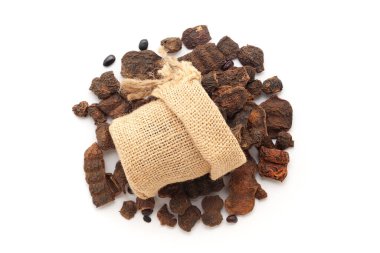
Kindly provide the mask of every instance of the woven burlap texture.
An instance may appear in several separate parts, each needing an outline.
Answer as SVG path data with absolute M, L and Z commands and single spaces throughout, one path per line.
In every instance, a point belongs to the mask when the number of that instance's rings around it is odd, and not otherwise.
M 153 87 L 151 94 L 159 99 L 142 106 L 129 114 L 114 120 L 110 127 L 110 132 L 130 186 L 134 193 L 139 197 L 143 199 L 155 196 L 160 188 L 172 183 L 181 182 L 199 177 L 208 173 L 213 180 L 222 176 L 246 162 L 246 157 L 216 106 L 200 84 L 201 74 L 188 62 L 178 62 L 175 58 L 165 57 L 165 63 L 160 72 L 162 79 L 152 81 L 127 79 L 123 80 L 122 87 L 129 89 L 134 86 Z

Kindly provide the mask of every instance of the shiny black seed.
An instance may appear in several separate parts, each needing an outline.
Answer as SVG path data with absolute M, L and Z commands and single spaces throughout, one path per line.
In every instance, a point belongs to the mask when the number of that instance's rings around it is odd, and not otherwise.
M 115 62 L 116 59 L 114 55 L 110 55 L 106 57 L 103 62 L 103 66 L 107 67 L 111 65 Z
M 230 223 L 237 223 L 238 219 L 236 215 L 229 215 L 226 219 L 227 222 Z
M 150 223 L 151 222 L 151 218 L 149 216 L 145 215 L 144 214 L 143 219 L 145 222 Z
M 144 216 L 148 216 L 152 214 L 153 213 L 153 209 L 145 209 L 141 211 Z
M 227 60 L 229 61 L 226 61 L 222 67 L 222 71 L 223 69 L 224 71 L 234 66 L 234 62 L 231 60 Z
M 139 49 L 142 50 L 146 50 L 148 47 L 148 40 L 146 39 L 142 39 L 139 44 Z
M 129 194 L 134 194 L 131 188 L 129 187 L 128 186 L 127 190 Z

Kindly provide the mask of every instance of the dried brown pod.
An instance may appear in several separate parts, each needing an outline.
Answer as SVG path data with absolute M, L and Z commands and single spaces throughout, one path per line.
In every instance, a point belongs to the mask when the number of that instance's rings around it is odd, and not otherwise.
M 261 146 L 266 136 L 263 136 L 262 132 L 259 130 L 252 128 L 250 129 L 243 129 L 242 134 L 243 138 L 242 145 L 243 150 L 247 150 L 253 146 L 254 146 L 257 148 Z
M 183 187 L 184 191 L 190 199 L 191 198 L 198 198 L 196 197 L 207 195 L 213 192 L 216 192 L 221 190 L 224 186 L 223 178 L 220 178 L 216 180 L 211 180 L 208 173 L 205 175 L 196 179 L 187 181 L 183 183 Z
M 182 215 L 186 210 L 187 208 L 191 206 L 191 202 L 190 200 L 185 193 L 179 192 L 171 198 L 170 203 L 169 201 L 170 210 L 174 213 Z
M 242 141 L 242 135 L 243 125 L 241 124 L 237 124 L 239 125 L 236 125 L 232 127 L 230 127 L 231 131 L 237 140 L 240 145 L 241 145 Z
M 218 195 L 213 195 L 215 196 L 208 196 L 204 197 L 201 203 L 202 207 L 205 212 L 210 211 L 221 211 L 223 207 L 224 203 L 222 198 Z
M 123 192 L 126 193 L 126 187 L 128 183 L 124 170 L 120 161 L 119 160 L 116 164 L 115 169 L 113 173 L 113 176 L 116 181 L 120 187 Z
M 212 227 L 219 225 L 223 221 L 223 217 L 220 211 L 215 211 L 214 210 L 206 212 L 201 215 L 202 222 L 206 225 Z
M 129 111 L 130 113 L 130 104 L 128 102 L 124 101 L 122 101 L 121 104 L 120 104 L 110 112 L 109 113 L 108 115 L 113 119 L 117 119 L 116 118 L 126 115 Z
M 249 213 L 253 210 L 255 202 L 255 198 L 253 195 L 253 197 L 249 195 L 243 194 L 235 194 L 228 196 L 228 197 L 225 202 L 225 208 L 229 214 L 240 215 L 244 215 Z
M 273 141 L 270 136 L 263 136 L 262 139 L 261 143 L 258 145 L 255 146 L 258 148 L 262 146 L 269 148 L 275 148 L 275 146 L 273 142 Z
M 255 196 L 255 198 L 260 200 L 266 198 L 267 196 L 267 192 L 260 186 L 257 190 Z
M 142 51 L 132 51 L 128 52 L 123 56 L 122 61 L 121 75 L 126 78 L 131 78 L 144 80 L 145 79 L 160 79 L 158 72 L 163 66 L 162 58 L 154 52 L 150 50 L 144 50 Z
M 182 229 L 187 232 L 190 232 L 191 230 L 199 219 L 201 218 L 201 212 L 197 207 L 192 205 L 187 209 L 183 215 L 178 215 L 178 224 L 180 227 Z
M 201 196 L 201 191 L 205 191 L 200 187 L 205 188 L 202 186 L 206 184 L 199 184 L 199 180 L 195 179 L 196 180 L 190 180 L 183 183 L 184 191 L 189 198 L 196 198 L 200 196 Z
M 120 213 L 124 218 L 129 219 L 133 218 L 137 211 L 136 204 L 134 201 L 129 200 L 124 202 L 122 207 L 120 211 Z
M 181 183 L 173 183 L 175 184 L 171 184 L 167 185 L 159 190 L 158 192 L 158 196 L 161 198 L 168 198 L 166 197 L 172 198 L 177 194 L 183 190 L 183 184 Z
M 208 185 L 206 190 L 204 187 L 204 190 L 201 191 L 201 195 L 205 195 L 209 194 L 213 192 L 217 192 L 223 189 L 224 185 L 223 177 L 216 180 L 212 180 L 209 176 L 210 175 L 207 175 L 205 180 L 199 182 L 205 182 L 206 185 Z M 201 185 L 203 184 L 198 184 Z M 201 188 L 202 190 L 202 187 Z
M 157 216 L 160 221 L 161 225 L 166 225 L 172 227 L 173 227 L 177 224 L 177 220 L 173 214 L 169 212 L 167 205 L 168 204 L 164 204 L 157 213 Z
M 289 102 L 285 100 L 281 99 L 276 96 L 273 96 L 259 105 L 265 110 L 266 114 L 266 122 L 269 136 L 272 138 L 276 138 L 279 132 L 283 131 L 287 131 L 291 128 L 292 122 L 293 111 L 291 106 Z
M 141 211 L 142 215 L 145 216 L 149 216 L 153 213 L 153 209 L 145 209 Z
M 264 71 L 264 56 L 263 51 L 259 48 L 251 45 L 247 45 L 240 48 L 238 55 L 238 58 L 242 65 L 248 65 L 254 67 L 257 73 Z
M 220 85 L 217 80 L 216 76 L 216 72 L 214 71 L 212 71 L 206 74 L 202 75 L 201 83 L 203 87 L 210 96 Z
M 72 110 L 76 116 L 81 117 L 86 117 L 88 113 L 88 102 L 84 101 L 83 101 L 78 104 L 74 105 L 72 108 Z
M 220 178 L 216 180 L 212 180 L 209 176 L 207 177 L 209 182 L 210 182 L 209 185 L 209 189 L 212 191 L 206 194 L 208 194 L 212 192 L 217 192 L 222 190 L 224 186 L 224 183 L 223 178 Z
M 87 183 L 90 184 L 96 184 L 97 182 L 101 182 L 104 178 L 104 172 L 101 170 L 97 170 L 90 172 L 86 173 L 85 178 Z
M 229 193 L 232 194 L 247 194 L 253 196 L 257 189 L 257 186 L 253 176 L 256 166 L 255 162 L 251 160 L 247 160 L 247 162 L 233 171 L 231 172 L 231 176 L 229 184 Z
M 261 95 L 262 91 L 262 85 L 263 85 L 261 81 L 259 80 L 255 80 L 251 82 L 249 82 L 246 86 L 246 88 L 253 97 L 253 99 L 257 98 Z
M 247 124 L 241 123 L 231 128 L 232 131 L 236 138 L 237 138 L 240 145 L 243 150 L 247 150 L 251 148 L 253 144 L 256 147 L 260 147 L 262 143 L 262 141 L 265 137 L 261 131 L 257 129 L 253 128 Z M 236 114 L 234 116 L 238 116 L 242 113 L 246 113 L 242 110 Z
M 228 117 L 230 117 L 235 113 L 241 109 L 242 109 L 246 102 L 247 102 L 248 96 L 247 91 L 242 87 L 238 86 L 234 87 L 225 85 L 221 86 L 213 93 L 212 98 L 215 103 L 220 109 L 225 111 L 226 112 Z
M 186 29 L 183 33 L 182 36 L 182 40 L 185 46 L 189 49 L 194 49 L 196 46 L 205 44 L 211 40 L 211 39 L 207 26 L 203 25 L 200 25 L 195 27 Z
M 229 37 L 227 36 L 222 37 L 217 44 L 218 49 L 225 55 L 227 60 L 231 60 L 237 58 L 237 56 L 239 49 L 239 45 Z
M 110 190 L 100 193 L 93 196 L 93 202 L 97 208 L 104 205 L 114 200 L 114 198 L 113 194 Z
M 244 127 L 246 127 L 248 122 L 248 119 L 253 109 L 253 108 L 257 106 L 256 104 L 250 101 L 248 101 L 239 112 L 237 112 L 234 116 L 229 122 L 229 126 L 232 127 L 237 125 L 241 125 Z
M 250 78 L 248 81 L 249 82 L 253 82 L 255 80 L 256 70 L 254 67 L 248 65 L 243 67 L 245 68 L 245 69 Z
M 289 163 L 289 154 L 285 151 L 277 149 L 265 148 L 267 147 L 262 146 L 259 153 L 260 157 L 266 161 L 278 164 L 282 164 L 285 165 Z
M 277 180 L 282 182 L 286 177 L 288 172 L 287 170 L 287 166 L 285 165 L 277 164 L 265 161 L 262 159 L 260 159 L 259 166 L 259 172 L 260 176 L 266 177 Z
M 271 178 L 277 180 L 282 181 L 286 178 L 287 174 L 287 165 L 289 161 L 289 156 L 287 152 L 282 150 L 266 148 L 261 146 L 259 154 L 260 159 L 258 167 L 259 173 L 262 176 Z
M 114 200 L 114 196 L 106 181 L 105 166 L 103 157 L 103 153 L 97 143 L 94 143 L 85 151 L 84 156 L 84 169 L 86 176 L 86 180 L 89 185 L 89 189 L 91 194 L 94 205 L 97 207 L 104 205 Z
M 155 200 L 154 197 L 146 199 L 142 199 L 137 197 L 136 200 L 136 206 L 138 210 L 150 209 L 154 209 L 155 204 Z
M 294 146 L 294 142 L 292 139 L 292 135 L 286 132 L 282 131 L 280 133 L 279 131 L 277 138 L 275 146 L 277 149 L 284 150 L 290 147 L 292 147 Z
M 180 38 L 176 37 L 170 37 L 161 41 L 161 44 L 165 49 L 168 53 L 174 53 L 180 51 L 182 48 L 182 42 Z
M 142 99 L 134 100 L 129 103 L 131 103 L 131 107 L 130 112 L 131 112 L 146 104 L 147 104 L 152 101 L 157 100 L 157 98 L 152 96 L 149 96 L 149 97 Z
M 102 181 L 90 184 L 89 185 L 89 190 L 91 195 L 97 195 L 102 193 L 103 192 L 107 191 L 108 188 L 106 180 L 101 179 L 103 180 Z
M 191 51 L 190 53 L 188 53 L 180 57 L 178 57 L 178 61 L 184 61 L 193 62 L 192 57 L 193 55 Z
M 193 51 L 183 56 L 178 58 L 178 60 L 183 61 L 191 61 L 195 68 L 197 68 L 203 75 L 213 70 L 220 70 L 226 61 L 225 57 L 218 49 L 214 43 L 209 43 L 197 46 Z
M 93 104 L 88 107 L 88 115 L 93 118 L 93 119 L 96 125 L 97 124 L 106 122 L 106 115 L 99 109 L 98 104 Z
M 231 130 L 237 139 L 240 145 L 243 150 L 249 149 L 254 143 L 255 141 L 257 142 L 261 142 L 261 139 L 257 140 L 257 138 L 253 135 L 252 137 L 248 129 L 248 118 L 251 113 L 252 110 L 255 105 L 254 103 L 249 101 L 243 107 L 239 112 L 237 112 L 229 122 L 229 126 L 231 127 Z M 257 137 L 261 138 L 261 134 Z
M 255 198 L 260 200 L 265 198 L 267 197 L 267 193 L 266 192 L 258 182 L 257 183 L 256 177 L 256 173 L 258 170 L 258 166 L 256 162 L 251 159 L 249 159 L 252 163 L 251 162 L 252 176 L 253 180 L 255 185 L 257 185 L 257 189 L 255 194 Z M 248 152 L 248 156 L 246 157 L 251 157 Z
M 266 114 L 264 109 L 260 106 L 254 103 L 253 102 L 251 112 L 248 118 L 249 126 L 251 128 L 255 130 L 257 130 L 261 132 L 262 136 L 264 136 L 268 135 L 267 131 L 266 120 Z
M 234 67 L 236 68 L 232 68 L 225 71 L 212 71 L 202 76 L 202 80 L 201 82 L 206 91 L 213 91 L 212 88 L 216 88 L 224 85 L 233 86 L 238 86 L 245 87 L 250 78 L 245 68 L 241 67 Z
M 99 104 L 99 109 L 103 111 L 106 115 L 110 116 L 113 119 L 124 115 L 128 112 L 130 107 L 129 103 L 125 100 L 124 100 L 118 93 L 111 96 L 106 99 L 100 101 Z
M 106 173 L 106 181 L 108 186 L 111 190 L 114 197 L 115 197 L 121 193 L 122 191 L 121 187 L 119 185 L 115 179 L 112 173 Z
M 231 172 L 231 178 L 229 184 L 229 194 L 225 202 L 225 208 L 229 214 L 242 215 L 246 214 L 252 211 L 254 207 L 255 201 L 255 195 L 257 190 L 259 186 L 254 178 L 254 169 L 255 163 L 249 159 L 245 164 Z
M 283 88 L 282 82 L 277 76 L 273 76 L 273 77 L 267 79 L 263 82 L 262 91 L 266 94 L 268 95 L 280 92 Z
M 113 94 L 113 95 L 109 97 L 106 99 L 100 101 L 98 106 L 101 111 L 108 115 L 109 113 L 117 107 L 124 101 L 122 97 L 118 94 Z
M 110 124 L 106 123 L 100 123 L 97 125 L 96 132 L 96 136 L 99 147 L 103 150 L 107 150 L 115 148 L 112 138 L 110 134 L 109 129 Z
M 115 78 L 113 71 L 109 71 L 104 73 L 99 77 L 94 78 L 89 89 L 96 95 L 97 95 L 99 99 L 105 99 L 109 97 L 113 94 L 118 92 L 120 85 L 119 81 Z

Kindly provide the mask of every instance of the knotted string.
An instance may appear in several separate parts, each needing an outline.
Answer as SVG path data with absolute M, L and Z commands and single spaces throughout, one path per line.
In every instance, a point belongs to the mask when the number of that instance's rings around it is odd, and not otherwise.
M 157 73 L 162 77 L 159 79 L 149 80 L 151 79 L 143 80 L 126 78 L 122 79 L 120 91 L 124 94 L 128 94 L 126 99 L 131 100 L 141 99 L 145 97 L 150 96 L 154 89 L 159 86 L 166 85 L 174 85 L 181 81 L 182 82 L 184 81 L 190 83 L 194 80 L 201 81 L 201 75 L 199 71 L 193 66 L 191 62 L 183 61 L 179 62 L 175 57 L 168 56 L 167 52 L 165 51 L 164 47 L 160 47 L 159 52 L 163 59 L 164 63 L 163 67 Z

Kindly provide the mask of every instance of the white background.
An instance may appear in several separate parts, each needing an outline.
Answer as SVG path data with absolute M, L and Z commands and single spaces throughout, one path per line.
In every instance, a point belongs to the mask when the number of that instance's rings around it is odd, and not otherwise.
M 379 104 L 378 100 L 380 59 L 379 8 L 374 1 L 170 1 L 34 1 L 1 1 L 0 6 L 0 88 L 1 127 L 0 134 L 1 163 L 0 204 L 0 252 L 203 252 L 207 249 L 211 252 L 345 252 L 379 252 L 379 192 Z M 258 76 L 260 80 L 277 74 L 285 85 L 281 97 L 291 101 L 294 111 L 293 134 L 296 147 L 290 151 L 289 175 L 283 183 L 261 180 L 269 195 L 266 200 L 257 201 L 253 213 L 239 218 L 238 224 L 232 225 L 225 223 L 211 230 L 199 222 L 189 234 L 177 228 L 161 227 L 154 213 L 152 223 L 143 223 L 141 213 L 130 221 L 123 219 L 118 212 L 124 200 L 132 197 L 119 197 L 113 204 L 97 209 L 92 205 L 82 167 L 84 150 L 95 140 L 94 125 L 90 119 L 78 119 L 71 111 L 72 105 L 82 100 L 97 101 L 88 89 L 92 79 L 107 70 L 102 65 L 103 59 L 110 53 L 117 55 L 117 62 L 110 69 L 119 74 L 121 55 L 130 50 L 136 50 L 140 39 L 149 38 L 151 50 L 158 48 L 160 40 L 168 36 L 181 36 L 184 29 L 200 24 L 208 25 L 213 41 L 217 42 L 223 35 L 228 35 L 241 45 L 252 44 L 264 49 L 266 71 Z M 113 171 L 116 155 L 109 153 L 106 157 L 107 170 Z

